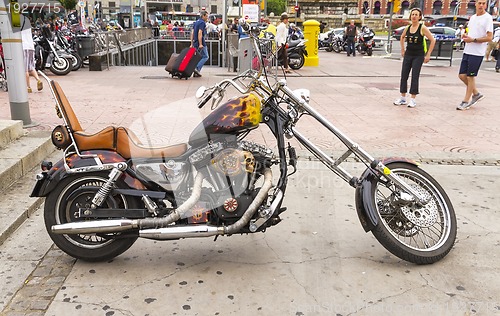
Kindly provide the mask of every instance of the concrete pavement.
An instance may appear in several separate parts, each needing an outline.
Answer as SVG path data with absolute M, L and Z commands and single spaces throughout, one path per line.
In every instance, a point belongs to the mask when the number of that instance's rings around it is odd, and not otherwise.
M 375 156 L 403 155 L 429 163 L 423 166 L 444 186 L 455 207 L 459 229 L 455 247 L 445 259 L 431 266 L 415 266 L 399 260 L 382 248 L 371 234 L 364 233 L 355 214 L 353 190 L 317 162 L 310 162 L 303 150 L 298 173 L 291 178 L 284 205 L 289 207 L 282 223 L 263 234 L 205 239 L 182 240 L 171 242 L 140 240 L 124 254 L 109 262 L 93 264 L 73 260 L 53 247 L 45 231 L 41 212 L 37 212 L 0 249 L 2 299 L 0 308 L 5 315 L 212 315 L 397 315 L 405 312 L 417 315 L 491 315 L 500 313 L 498 246 L 500 242 L 500 230 L 497 224 L 500 184 L 498 180 L 500 159 L 498 87 L 499 74 L 484 68 L 478 78 L 478 88 L 487 97 L 471 110 L 463 112 L 454 110 L 466 90 L 457 79 L 457 66 L 449 67 L 441 60 L 423 68 L 417 109 L 391 105 L 398 94 L 400 62 L 390 59 L 353 57 L 320 51 L 320 68 L 303 68 L 287 80 L 293 88 L 311 89 L 311 104 Z M 85 128 L 95 132 L 110 124 L 129 126 L 141 131 L 141 124 L 154 122 L 147 142 L 180 141 L 189 135 L 191 126 L 200 113 L 192 111 L 192 96 L 199 85 L 210 85 L 227 76 L 226 69 L 205 67 L 202 78 L 186 80 L 170 79 L 161 67 L 114 67 L 109 71 L 72 73 L 65 77 L 57 77 Z M 50 129 L 58 123 L 48 92 L 30 94 L 32 119 L 40 123 L 39 129 Z M 299 128 L 321 147 L 332 153 L 339 153 L 342 147 L 305 117 Z M 250 136 L 259 143 L 267 144 L 268 134 L 263 130 Z M 351 162 L 348 167 L 354 174 L 360 174 L 364 166 Z M 0 94 L 0 106 L 7 107 L 1 99 L 7 100 L 5 94 Z M 3 117 L 9 113 L 7 108 L 2 108 Z M 209 113 L 208 105 L 200 115 Z

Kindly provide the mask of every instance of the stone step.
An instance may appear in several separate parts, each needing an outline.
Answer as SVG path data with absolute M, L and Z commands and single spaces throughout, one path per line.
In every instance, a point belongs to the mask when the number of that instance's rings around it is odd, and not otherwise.
M 19 227 L 30 214 L 40 206 L 42 199 L 34 198 L 30 198 L 29 196 L 35 183 L 35 175 L 40 172 L 40 163 L 47 157 L 54 154 L 55 148 L 51 142 L 50 137 L 50 132 L 44 131 L 23 131 L 24 135 L 7 143 L 4 147 L 0 149 L 0 244 L 2 244 L 9 235 Z M 17 127 L 14 127 L 14 132 L 10 133 L 14 136 L 18 133 Z M 1 130 L 6 136 L 5 128 Z M 61 156 L 60 152 L 57 153 Z
M 30 196 L 36 182 L 35 175 L 41 172 L 39 164 L 30 170 L 22 177 L 17 180 L 9 187 L 1 192 L 0 197 L 0 245 L 4 243 L 16 229 L 39 208 L 45 198 L 31 197 Z M 62 151 L 53 151 L 45 160 L 53 161 L 53 163 L 62 158 Z
M 6 120 L 0 120 L 0 148 L 4 148 L 11 142 L 19 138 L 24 135 L 25 131 L 23 129 L 23 125 L 22 121 Z
M 6 147 L 0 150 L 0 192 L 6 189 L 15 181 L 23 176 L 36 165 L 39 165 L 42 160 L 55 150 L 55 148 L 51 142 L 50 137 L 50 132 L 44 131 L 30 131 L 25 136 L 13 141 Z

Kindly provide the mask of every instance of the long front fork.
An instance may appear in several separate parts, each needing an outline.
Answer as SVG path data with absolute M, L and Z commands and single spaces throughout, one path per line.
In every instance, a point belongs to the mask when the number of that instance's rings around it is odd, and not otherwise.
M 335 135 L 347 148 L 346 152 L 338 158 L 334 160 L 303 135 L 293 126 L 291 126 L 289 132 L 304 146 L 318 158 L 323 163 L 331 170 L 355 188 L 359 180 L 347 172 L 344 168 L 339 165 L 346 160 L 353 153 L 372 168 L 376 170 L 399 188 L 413 197 L 417 203 L 423 205 L 429 201 L 404 181 L 381 162 L 377 160 L 364 150 L 356 143 L 349 138 L 313 108 L 304 100 L 295 95 L 292 90 L 285 85 L 280 88 L 285 94 L 299 104 L 304 112 L 308 113 Z

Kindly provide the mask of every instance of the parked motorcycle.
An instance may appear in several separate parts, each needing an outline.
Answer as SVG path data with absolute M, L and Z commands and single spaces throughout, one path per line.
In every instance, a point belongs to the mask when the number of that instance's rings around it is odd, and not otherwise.
M 335 35 L 332 41 L 331 46 L 333 51 L 337 53 L 339 53 L 343 51 L 347 51 L 347 37 L 346 37 L 343 35 Z M 357 45 L 357 43 L 354 44 Z
M 273 83 L 264 66 L 257 71 L 251 69 L 231 79 L 224 79 L 210 88 L 200 87 L 196 93 L 199 109 L 212 100 L 212 111 L 192 132 L 187 143 L 151 148 L 141 145 L 132 131 L 126 128 L 110 126 L 95 134 L 85 133 L 60 86 L 43 74 L 55 98 L 57 115 L 65 121 L 52 131 L 52 140 L 55 146 L 63 150 L 63 158 L 55 164 L 44 162 L 31 196 L 45 197 L 44 218 L 49 235 L 59 248 L 73 257 L 90 261 L 108 260 L 126 251 L 139 237 L 157 240 L 170 240 L 263 232 L 280 222 L 280 214 L 287 209 L 282 205 L 288 179 L 298 167 L 296 149 L 285 142 L 285 138 L 294 138 L 337 175 L 355 189 L 355 202 L 358 215 L 365 232 L 370 231 L 386 249 L 403 260 L 419 264 L 430 264 L 438 261 L 448 254 L 454 243 L 457 227 L 454 209 L 446 193 L 438 182 L 411 160 L 400 158 L 376 159 L 350 139 L 309 104 L 310 96 L 307 90 L 292 91 L 284 79 Z M 296 126 L 303 116 L 313 118 L 346 145 L 347 151 L 335 160 L 305 137 Z M 267 146 L 246 140 L 249 131 L 266 126 L 270 129 L 275 139 L 267 141 L 277 148 L 275 153 Z M 366 165 L 366 170 L 358 177 L 352 175 L 340 165 L 350 156 L 354 156 Z M 250 36 L 261 66 L 264 62 L 259 49 L 258 28 L 243 24 Z M 237 90 L 241 95 L 220 104 L 229 88 Z
M 324 49 L 328 52 L 330 52 L 333 50 L 332 45 L 333 42 L 335 38 L 335 33 L 332 31 L 331 31 L 326 39 L 318 41 L 318 48 L 320 49 Z
M 0 40 L 0 89 L 1 89 L 6 92 L 8 91 L 8 87 L 6 71 L 4 56 L 3 49 L 1 41 L 1 37 Z
M 71 61 L 71 71 L 76 71 L 80 69 L 83 65 L 83 61 L 78 53 L 75 48 L 76 47 L 76 43 L 73 36 L 68 34 L 64 34 L 60 31 L 56 31 L 55 33 L 57 46 L 56 47 L 59 55 L 63 55 Z M 72 40 L 71 44 L 68 38 Z
M 39 33 L 33 37 L 33 39 L 35 46 L 35 66 L 37 70 L 43 70 L 47 68 L 56 75 L 66 75 L 71 71 L 72 65 L 70 60 L 73 57 L 69 54 L 58 51 L 54 42 L 54 37 L 48 26 L 42 26 Z
M 358 36 L 358 42 L 357 49 L 359 53 L 363 54 L 367 54 L 368 56 L 372 56 L 373 52 L 373 49 L 375 46 L 374 38 L 375 34 L 372 30 L 367 27 L 363 27 L 363 28 Z

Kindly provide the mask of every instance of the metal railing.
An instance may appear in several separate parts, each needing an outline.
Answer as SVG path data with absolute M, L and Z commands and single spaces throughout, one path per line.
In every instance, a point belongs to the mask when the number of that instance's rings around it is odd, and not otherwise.
M 181 32 L 175 31 L 170 33 L 165 32 L 155 36 L 155 29 L 141 28 L 121 31 L 103 31 L 95 32 L 93 36 L 94 44 L 94 54 L 92 55 L 91 62 L 99 63 L 104 62 L 109 66 L 133 65 L 145 65 L 149 66 L 166 65 L 169 58 L 172 53 L 178 53 L 183 49 L 190 46 L 190 37 L 189 32 Z M 222 57 L 222 43 L 218 38 L 206 40 L 208 46 L 209 58 L 206 65 L 215 66 L 220 66 L 223 64 Z

